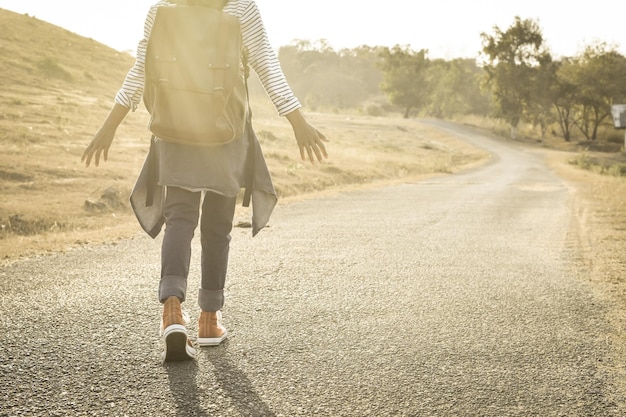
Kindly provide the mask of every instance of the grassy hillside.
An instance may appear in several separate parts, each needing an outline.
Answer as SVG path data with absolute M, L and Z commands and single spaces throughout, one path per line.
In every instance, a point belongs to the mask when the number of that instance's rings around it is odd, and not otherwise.
M 83 169 L 79 163 L 82 149 L 110 108 L 113 96 L 133 62 L 133 57 L 34 18 L 0 9 L 0 88 L 3 93 L 0 97 L 0 139 L 3 151 L 0 158 L 0 238 L 5 246 L 0 253 L 5 258 L 19 242 L 9 238 L 35 236 L 33 241 L 46 247 L 41 232 L 53 231 L 57 233 L 70 230 L 99 227 L 98 216 L 85 216 L 83 205 L 86 199 L 98 194 L 105 185 L 103 178 L 110 178 L 109 184 L 127 180 L 127 171 L 112 163 L 98 173 Z M 146 136 L 140 117 L 123 126 L 120 133 L 124 136 Z
M 112 240 L 140 233 L 127 201 L 129 193 L 146 154 L 149 134 L 146 128 L 148 116 L 143 107 L 127 118 L 119 129 L 107 163 L 87 169 L 79 162 L 83 150 L 109 111 L 114 97 L 134 59 L 130 56 L 34 18 L 0 9 L 0 113 L 0 197 L 0 260 L 43 251 L 58 250 L 77 244 Z M 396 181 L 436 172 L 451 172 L 459 167 L 478 161 L 485 155 L 418 123 L 397 118 L 374 118 L 355 115 L 308 113 L 309 119 L 331 139 L 329 163 L 314 165 L 302 163 L 288 122 L 277 116 L 267 97 L 261 95 L 252 97 L 255 125 L 277 188 L 282 200 L 306 194 L 343 189 L 383 181 Z

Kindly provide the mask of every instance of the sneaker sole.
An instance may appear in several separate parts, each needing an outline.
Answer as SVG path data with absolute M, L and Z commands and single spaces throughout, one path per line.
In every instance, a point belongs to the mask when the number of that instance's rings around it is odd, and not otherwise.
M 181 325 L 175 324 L 167 327 L 163 332 L 162 341 L 163 339 L 164 350 L 162 353 L 162 362 L 173 362 L 190 360 L 195 358 L 196 350 L 187 343 L 188 339 L 187 333 L 185 327 Z
M 198 337 L 196 341 L 198 345 L 198 346 L 202 347 L 213 346 L 217 346 L 221 344 L 223 340 L 225 340 L 227 336 L 227 335 L 226 331 L 221 337 L 217 338 L 202 338 Z

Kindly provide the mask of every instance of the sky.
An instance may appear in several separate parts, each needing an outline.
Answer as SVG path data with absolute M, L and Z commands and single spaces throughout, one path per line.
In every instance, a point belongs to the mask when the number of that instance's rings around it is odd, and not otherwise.
M 495 25 L 504 31 L 513 24 L 515 16 L 536 20 L 541 28 L 546 42 L 556 57 L 574 56 L 586 46 L 598 42 L 606 42 L 617 47 L 620 52 L 626 56 L 626 4 L 621 0 L 606 0 L 596 3 L 577 0 L 473 0 L 432 0 L 427 4 L 418 0 L 387 0 L 378 2 L 358 0 L 319 0 L 306 2 L 298 0 L 256 0 L 266 26 L 272 46 L 277 49 L 296 40 L 326 40 L 334 49 L 351 48 L 363 45 L 380 46 L 409 45 L 413 50 L 427 49 L 431 58 L 477 57 L 481 47 L 481 32 L 492 34 Z M 0 8 L 31 15 L 119 50 L 133 53 L 141 36 L 146 13 L 155 0 L 0 0 Z

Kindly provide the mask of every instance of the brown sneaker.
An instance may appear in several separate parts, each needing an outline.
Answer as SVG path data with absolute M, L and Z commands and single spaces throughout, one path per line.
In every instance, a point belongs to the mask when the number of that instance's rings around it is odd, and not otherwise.
M 176 361 L 182 361 L 196 358 L 196 352 L 188 337 L 181 307 L 180 300 L 176 297 L 170 297 L 165 301 L 161 324 L 161 333 L 164 350 L 162 353 L 162 358 L 163 362 Z
M 227 331 L 225 327 L 221 325 L 221 311 L 213 312 L 208 312 L 202 311 L 198 323 L 198 335 L 197 342 L 199 346 L 218 346 L 227 336 Z

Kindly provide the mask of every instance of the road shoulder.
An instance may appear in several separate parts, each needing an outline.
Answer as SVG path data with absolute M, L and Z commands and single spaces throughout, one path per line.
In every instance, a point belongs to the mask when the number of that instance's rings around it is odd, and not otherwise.
M 574 215 L 570 231 L 570 238 L 578 247 L 580 253 L 579 266 L 588 272 L 587 276 L 598 297 L 612 307 L 607 314 L 607 321 L 613 331 L 606 343 L 610 345 L 612 353 L 609 363 L 602 364 L 620 377 L 616 379 L 620 385 L 618 391 L 626 394 L 626 326 L 626 180 L 622 177 L 607 176 L 583 170 L 568 162 L 575 156 L 571 153 L 543 149 L 535 150 L 545 156 L 547 164 L 569 185 L 572 196 L 573 211 Z

